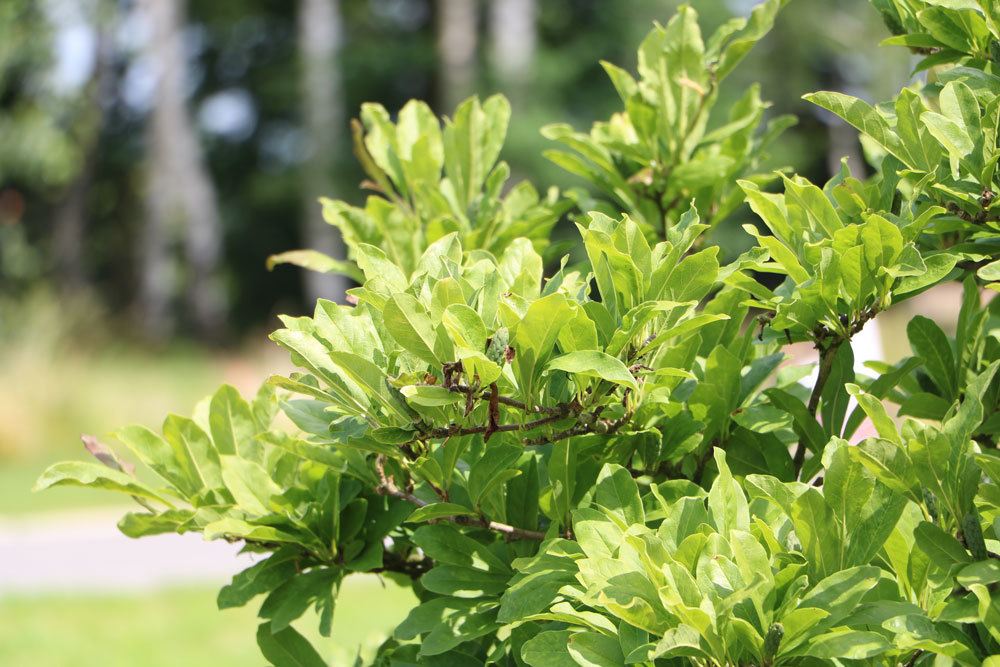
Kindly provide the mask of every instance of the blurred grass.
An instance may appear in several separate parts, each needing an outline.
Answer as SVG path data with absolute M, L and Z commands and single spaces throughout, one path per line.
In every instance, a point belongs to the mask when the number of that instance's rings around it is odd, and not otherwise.
M 168 413 L 190 414 L 198 400 L 212 393 L 223 382 L 229 382 L 249 396 L 269 374 L 282 371 L 288 363 L 284 355 L 262 335 L 254 336 L 254 344 L 224 353 L 181 343 L 158 349 L 125 342 L 87 320 L 68 312 L 53 299 L 42 296 L 21 304 L 16 311 L 5 310 L 0 335 L 0 515 L 6 514 L 128 502 L 113 494 L 63 488 L 36 495 L 29 492 L 35 479 L 49 464 L 65 458 L 88 459 L 80 443 L 80 433 L 88 433 L 109 441 L 114 430 L 133 422 L 157 428 Z
M 66 594 L 0 598 L 0 665 L 43 667 L 178 667 L 248 667 L 265 664 L 255 644 L 257 601 L 244 608 L 218 611 L 215 602 L 216 590 L 201 588 L 184 588 L 122 595 L 72 596 Z M 316 617 L 310 613 L 296 625 L 334 666 L 352 665 L 359 647 L 371 652 L 416 603 L 411 591 L 372 576 L 348 577 L 339 598 L 331 638 L 321 638 L 316 631 Z

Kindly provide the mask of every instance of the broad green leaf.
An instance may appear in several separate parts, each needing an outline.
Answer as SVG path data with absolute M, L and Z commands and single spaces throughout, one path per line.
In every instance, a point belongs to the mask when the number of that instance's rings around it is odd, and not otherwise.
M 488 572 L 510 572 L 509 567 L 481 543 L 464 535 L 451 525 L 438 524 L 420 527 L 414 532 L 413 540 L 424 552 L 429 557 L 439 563 L 460 566 Z
M 182 443 L 176 443 L 180 446 L 169 443 L 151 430 L 140 426 L 130 426 L 118 431 L 115 436 L 130 449 L 135 456 L 166 482 L 179 491 L 182 496 L 191 498 L 204 489 L 204 485 L 189 451 Z
M 570 655 L 578 665 L 586 667 L 617 667 L 625 665 L 621 647 L 617 638 L 595 632 L 585 631 L 570 635 L 567 648 Z
M 903 445 L 898 430 L 890 417 L 881 401 L 854 384 L 847 384 L 846 388 L 849 394 L 856 399 L 859 405 L 870 418 L 880 437 L 898 445 Z
M 792 503 L 790 515 L 795 531 L 802 546 L 802 551 L 808 560 L 809 569 L 819 577 L 830 576 L 842 567 L 843 539 L 837 526 L 837 519 L 821 493 L 814 488 L 810 488 L 803 493 Z
M 204 527 L 202 532 L 206 540 L 212 540 L 221 538 L 230 539 L 243 539 L 266 543 L 283 543 L 307 545 L 311 542 L 299 535 L 269 526 L 257 525 L 231 518 L 225 518 L 209 524 Z
M 610 464 L 605 464 L 597 479 L 594 500 L 597 504 L 619 515 L 628 524 L 643 524 L 645 520 L 643 508 L 638 488 L 634 480 L 627 470 L 621 466 Z
M 500 594 L 505 590 L 507 582 L 510 577 L 509 573 L 495 573 L 485 572 L 481 570 L 445 564 L 434 567 L 421 578 L 421 583 L 427 590 L 437 594 L 463 598 L 478 598 Z
M 326 667 L 326 662 L 304 637 L 293 628 L 288 626 L 277 632 L 272 632 L 271 623 L 264 623 L 259 626 L 257 632 L 257 642 L 263 656 L 276 667 Z
M 924 521 L 919 524 L 914 532 L 917 547 L 921 549 L 936 565 L 947 570 L 953 566 L 971 562 L 971 558 L 966 550 L 956 538 L 946 532 L 937 525 Z
M 219 457 L 218 452 L 209 437 L 193 420 L 175 415 L 169 415 L 163 423 L 163 436 L 175 450 L 186 449 L 190 454 L 201 478 L 208 488 L 219 488 L 223 487 Z
M 261 516 L 269 514 L 272 496 L 281 496 L 282 490 L 259 464 L 236 456 L 224 455 L 221 457 L 222 469 L 222 477 L 227 487 L 240 508 L 249 514 Z
M 523 452 L 523 447 L 510 442 L 487 444 L 485 453 L 471 468 L 468 480 L 468 492 L 473 506 L 479 507 L 484 498 L 506 481 L 520 473 L 513 467 Z
M 219 610 L 243 606 L 258 595 L 269 592 L 296 574 L 296 553 L 290 549 L 283 549 L 276 552 L 233 576 L 231 583 L 224 586 L 218 594 L 217 602 Z
M 732 530 L 749 531 L 750 525 L 750 517 L 746 496 L 736 480 L 732 476 L 726 461 L 726 455 L 722 449 L 716 448 L 714 452 L 714 457 L 720 473 L 713 483 L 708 495 L 708 505 L 712 520 L 721 535 L 727 538 Z
M 605 353 L 595 350 L 579 350 L 552 359 L 547 366 L 547 370 L 561 370 L 576 375 L 599 378 L 617 384 L 638 390 L 638 384 L 632 374 L 622 361 Z
M 235 388 L 229 385 L 223 385 L 212 397 L 209 407 L 209 422 L 212 439 L 219 453 L 225 455 L 238 454 L 243 457 L 258 462 L 262 462 L 262 448 L 255 438 L 257 427 L 250 407 Z
M 310 270 L 325 273 L 332 273 L 344 275 L 357 282 L 362 282 L 364 278 L 363 274 L 353 263 L 335 259 L 321 252 L 314 250 L 303 249 L 288 251 L 272 255 L 267 258 L 266 264 L 268 271 L 273 270 L 276 265 L 289 264 Z
M 536 300 L 530 306 L 514 332 L 512 346 L 515 352 L 514 366 L 517 371 L 518 381 L 522 384 L 521 389 L 529 400 L 534 401 L 534 382 L 551 355 L 561 329 L 571 318 L 574 312 L 563 293 L 556 293 Z
M 893 646 L 880 633 L 851 630 L 835 630 L 809 639 L 802 653 L 809 656 L 826 659 L 845 659 L 860 660 L 880 655 L 890 650 Z
M 486 327 L 478 313 L 467 305 L 461 304 L 452 304 L 445 309 L 442 318 L 442 323 L 456 347 L 461 347 L 480 352 L 485 351 L 488 333 Z
M 571 656 L 568 650 L 568 645 L 573 633 L 566 630 L 543 632 L 528 640 L 522 647 L 521 656 L 525 663 L 533 667 L 578 667 L 579 663 Z
M 907 335 L 915 354 L 923 360 L 925 369 L 930 378 L 946 397 L 953 399 L 957 397 L 957 379 L 955 359 L 947 337 L 937 324 L 928 318 L 919 315 L 912 318 L 907 327 Z
M 888 122 L 874 107 L 860 99 L 840 93 L 823 91 L 804 95 L 803 99 L 827 110 L 840 117 L 860 131 L 869 136 L 890 153 L 907 164 L 908 158 L 900 143 L 898 137 L 891 129 Z
M 386 327 L 398 343 L 405 349 L 433 367 L 438 367 L 442 364 L 434 352 L 436 339 L 433 325 L 424 306 L 413 297 L 405 293 L 394 294 L 385 304 L 383 312 L 383 319 Z
M 866 595 L 877 585 L 883 573 L 878 567 L 871 566 L 859 566 L 838 571 L 822 580 L 806 594 L 798 604 L 798 608 L 817 608 L 827 613 L 826 621 L 827 625 L 834 625 L 842 619 L 849 619 L 851 614 L 855 612 L 860 601 Z
M 155 491 L 126 473 L 112 469 L 98 463 L 77 461 L 66 461 L 52 465 L 43 472 L 34 485 L 33 491 L 38 491 L 57 486 L 74 486 L 98 488 L 127 494 L 161 503 L 169 507 L 174 506 Z

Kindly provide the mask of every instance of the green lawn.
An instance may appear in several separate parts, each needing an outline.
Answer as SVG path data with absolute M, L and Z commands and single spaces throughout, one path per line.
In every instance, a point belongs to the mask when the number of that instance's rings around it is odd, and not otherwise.
M 99 596 L 46 595 L 0 599 L 0 665 L 42 667 L 250 667 L 266 664 L 255 646 L 256 601 L 245 608 L 217 611 L 215 603 L 216 590 L 198 588 Z M 371 651 L 406 614 L 415 601 L 411 592 L 372 576 L 349 578 L 340 596 L 331 639 L 319 638 L 314 616 L 308 616 L 296 625 L 329 659 L 331 665 L 351 665 L 359 647 Z

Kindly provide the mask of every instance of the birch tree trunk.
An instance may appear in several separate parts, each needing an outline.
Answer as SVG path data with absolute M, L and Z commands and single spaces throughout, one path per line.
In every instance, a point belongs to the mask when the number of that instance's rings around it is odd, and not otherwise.
M 515 105 L 524 100 L 526 89 L 530 83 L 537 42 L 537 0 L 493 0 L 490 5 L 490 19 L 489 26 L 491 61 L 493 69 L 508 95 Z
M 440 62 L 440 88 L 439 101 L 446 113 L 450 113 L 459 102 L 473 93 L 476 75 L 476 54 L 478 43 L 478 0 L 437 0 L 437 21 L 438 51 Z
M 148 173 L 146 200 L 146 219 L 141 243 L 143 260 L 140 291 L 142 326 L 148 336 L 155 339 L 165 337 L 174 325 L 170 302 L 176 291 L 177 278 L 170 255 L 172 240 L 178 229 L 182 232 L 186 273 L 186 302 L 197 333 L 204 338 L 217 338 L 225 324 L 226 304 L 218 272 L 222 248 L 222 231 L 215 190 L 203 158 L 196 130 L 186 107 L 183 0 L 142 0 L 141 5 L 152 26 L 146 54 L 156 78 L 153 106 L 147 131 Z
M 337 60 L 342 42 L 342 22 L 338 0 L 300 0 L 298 20 L 298 37 L 301 65 L 302 111 L 309 152 L 304 162 L 302 184 L 304 199 L 303 237 L 306 246 L 337 258 L 344 258 L 344 247 L 338 231 L 323 220 L 321 208 L 317 200 L 321 196 L 332 196 L 332 173 L 337 153 L 341 148 L 345 118 L 341 77 Z M 343 276 L 304 271 L 304 289 L 311 304 L 319 297 L 341 301 L 348 284 Z

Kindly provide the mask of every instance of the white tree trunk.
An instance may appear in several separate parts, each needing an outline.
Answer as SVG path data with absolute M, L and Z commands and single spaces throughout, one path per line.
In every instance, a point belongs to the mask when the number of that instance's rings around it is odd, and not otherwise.
M 186 105 L 185 75 L 186 61 L 183 44 L 184 14 L 182 0 L 142 0 L 142 6 L 151 24 L 151 33 L 146 54 L 154 73 L 156 84 L 151 118 L 148 127 L 148 149 L 147 218 L 142 240 L 143 258 L 141 285 L 141 305 L 144 331 L 153 338 L 163 338 L 174 324 L 169 305 L 176 288 L 170 253 L 171 240 L 179 227 L 182 231 L 186 263 L 186 296 L 191 319 L 201 336 L 218 337 L 225 323 L 226 304 L 218 273 L 222 249 L 222 231 L 215 190 L 203 158 L 197 133 Z
M 302 111 L 308 153 L 304 162 L 302 184 L 304 199 L 303 238 L 306 246 L 337 258 L 344 258 L 344 247 L 338 231 L 323 220 L 318 197 L 332 195 L 332 173 L 337 153 L 341 148 L 345 118 L 341 77 L 337 60 L 342 42 L 342 22 L 338 0 L 300 0 L 298 23 L 298 38 L 301 63 Z M 319 297 L 341 301 L 348 284 L 346 279 L 337 275 L 304 271 L 304 285 L 307 296 L 311 303 Z
M 524 99 L 526 88 L 530 83 L 537 42 L 537 0 L 493 0 L 490 4 L 490 21 L 489 25 L 491 61 L 494 70 L 508 95 L 515 104 Z
M 437 0 L 437 18 L 438 48 L 441 70 L 441 82 L 440 101 L 446 112 L 450 113 L 459 102 L 473 93 L 476 73 L 476 53 L 478 42 L 478 0 Z

